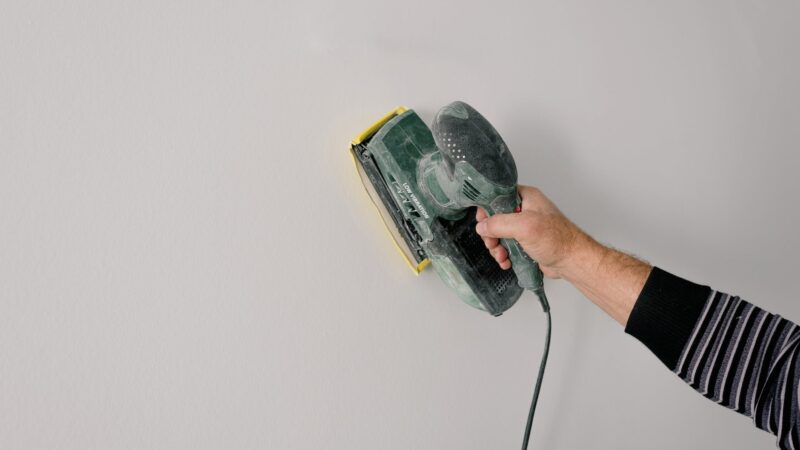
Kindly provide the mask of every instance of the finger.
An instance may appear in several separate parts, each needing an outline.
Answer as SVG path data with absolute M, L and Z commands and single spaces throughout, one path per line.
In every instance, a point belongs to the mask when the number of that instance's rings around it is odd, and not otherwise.
M 499 245 L 499 240 L 496 238 L 486 237 L 482 237 L 482 239 L 487 249 L 491 249 Z
M 510 214 L 497 214 L 477 224 L 475 231 L 483 237 L 506 238 L 518 238 L 520 234 L 524 232 L 526 218 L 524 214 L 512 213 Z
M 502 263 L 504 261 L 508 259 L 508 253 L 506 249 L 502 246 L 498 246 L 490 250 L 491 254 L 498 263 Z
M 507 270 L 511 268 L 511 264 L 510 260 L 506 260 L 500 263 L 499 264 L 502 270 Z
M 479 222 L 487 218 L 488 214 L 486 212 L 483 208 L 478 207 L 476 211 L 476 220 Z

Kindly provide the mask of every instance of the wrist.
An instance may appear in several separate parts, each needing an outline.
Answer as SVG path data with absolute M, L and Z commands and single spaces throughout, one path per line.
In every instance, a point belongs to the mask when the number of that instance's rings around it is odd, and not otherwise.
M 585 233 L 579 230 L 573 242 L 567 255 L 558 269 L 559 276 L 564 279 L 574 284 L 582 278 L 595 271 L 601 264 L 603 259 L 607 257 L 611 249 L 601 244 Z

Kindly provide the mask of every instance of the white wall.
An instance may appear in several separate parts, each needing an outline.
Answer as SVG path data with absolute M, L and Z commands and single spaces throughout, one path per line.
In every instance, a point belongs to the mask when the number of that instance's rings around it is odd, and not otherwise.
M 523 182 L 540 186 L 570 217 L 601 240 L 640 255 L 673 272 L 739 295 L 789 318 L 800 319 L 796 291 L 800 121 L 800 4 L 794 1 L 434 2 L 429 1 L 201 2 L 5 2 L 0 9 L 0 449 L 495 449 L 519 447 L 542 340 L 542 314 L 530 295 L 499 319 L 462 305 L 431 272 L 413 278 L 394 251 L 359 184 L 346 150 L 349 139 L 398 103 L 416 108 L 427 121 L 441 105 L 458 98 L 470 102 L 494 122 L 514 152 Z M 548 281 L 555 326 L 552 355 L 534 431 L 533 449 L 659 449 L 772 448 L 774 439 L 744 419 L 695 394 L 634 339 L 562 281 Z

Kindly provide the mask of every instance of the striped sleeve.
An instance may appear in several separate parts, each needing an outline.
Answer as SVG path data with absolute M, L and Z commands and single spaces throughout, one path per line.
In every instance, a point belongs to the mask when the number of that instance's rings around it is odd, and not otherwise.
M 694 389 L 706 398 L 753 419 L 756 426 L 777 436 L 777 445 L 783 449 L 800 450 L 800 411 L 798 402 L 800 375 L 800 329 L 793 323 L 777 315 L 772 314 L 737 297 L 690 282 L 654 267 L 637 301 L 626 325 L 626 332 L 640 340 L 665 364 Z

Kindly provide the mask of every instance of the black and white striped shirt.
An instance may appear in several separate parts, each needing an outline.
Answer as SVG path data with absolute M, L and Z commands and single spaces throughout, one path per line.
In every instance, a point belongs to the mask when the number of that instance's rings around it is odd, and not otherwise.
M 673 371 L 702 395 L 720 404 L 752 418 L 757 427 L 775 434 L 779 448 L 800 450 L 798 383 L 800 379 L 800 329 L 794 323 L 763 310 L 737 297 L 695 284 L 655 267 L 649 277 L 628 320 L 626 331 L 644 343 Z

